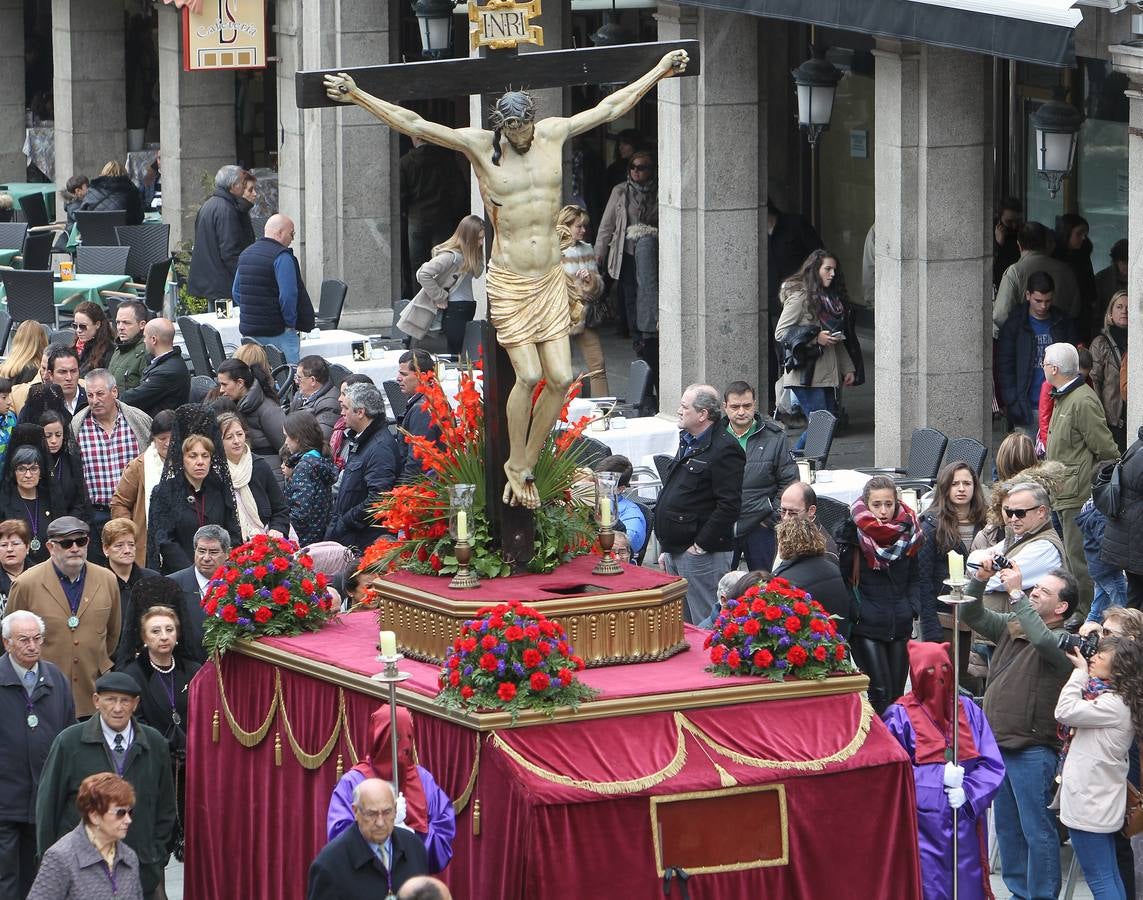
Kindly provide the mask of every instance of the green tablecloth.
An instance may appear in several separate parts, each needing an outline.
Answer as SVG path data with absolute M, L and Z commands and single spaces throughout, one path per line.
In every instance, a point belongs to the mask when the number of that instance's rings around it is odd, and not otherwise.
M 42 193 L 44 197 L 50 219 L 54 220 L 56 205 L 56 185 L 49 183 L 31 183 L 9 182 L 0 184 L 0 192 L 9 193 L 13 198 L 17 209 L 19 209 L 19 199 L 32 193 Z
M 53 286 L 55 302 L 68 310 L 85 300 L 89 300 L 101 306 L 105 305 L 98 292 L 102 290 L 119 290 L 129 279 L 127 275 L 77 274 L 71 282 L 56 281 Z M 6 309 L 5 289 L 0 284 L 0 297 Z M 75 299 L 72 295 L 79 295 Z
M 12 261 L 14 257 L 20 253 L 20 249 L 0 249 L 0 265 L 8 266 L 13 265 Z

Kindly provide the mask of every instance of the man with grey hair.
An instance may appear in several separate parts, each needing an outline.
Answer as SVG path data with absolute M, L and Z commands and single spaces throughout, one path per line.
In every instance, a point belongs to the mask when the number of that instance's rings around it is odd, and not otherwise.
M 263 344 L 270 344 L 282 350 L 288 364 L 297 365 L 300 355 L 299 333 L 309 332 L 314 326 L 314 310 L 301 275 L 299 265 L 290 248 L 295 236 L 295 225 L 287 215 L 275 214 L 266 223 L 264 236 L 246 248 L 240 256 L 232 288 L 232 297 L 240 309 L 240 332 L 243 337 L 253 337 Z
M 1081 622 L 1086 619 L 1091 607 L 1094 591 L 1083 548 L 1083 535 L 1075 519 L 1091 492 L 1092 471 L 1097 462 L 1118 458 L 1119 449 L 1109 429 L 1100 399 L 1079 373 L 1077 349 L 1069 344 L 1054 343 L 1045 349 L 1043 375 L 1052 388 L 1053 408 L 1048 432 L 1046 460 L 1062 463 L 1065 469 L 1065 478 L 1055 497 L 1054 509 L 1060 518 L 1069 569 L 1079 584 L 1079 598 L 1076 614 Z
M 711 385 L 695 384 L 685 390 L 679 404 L 680 447 L 663 476 L 663 484 L 655 510 L 655 531 L 662 549 L 659 561 L 665 571 L 685 577 L 688 582 L 685 621 L 698 625 L 710 620 L 717 611 L 717 586 L 719 578 L 729 570 L 734 548 L 734 526 L 739 517 L 745 454 L 740 444 L 725 428 L 715 427 L 722 417 L 722 404 L 717 391 Z
M 215 178 L 215 191 L 201 207 L 196 218 L 194 243 L 187 287 L 191 294 L 213 301 L 230 297 L 239 257 L 248 244 L 243 221 L 246 210 L 242 206 L 245 177 L 242 169 L 234 164 L 219 168 Z
M 37 790 L 44 762 L 56 735 L 75 722 L 75 709 L 71 687 L 59 667 L 41 658 L 45 629 L 43 618 L 25 609 L 6 615 L 1 623 L 5 653 L 0 657 L 0 720 L 5 723 L 5 738 L 0 743 L 0 899 L 13 900 L 27 896 L 36 873 L 35 856 L 36 851 L 35 812 Z
M 144 342 L 151 359 L 142 373 L 141 382 L 135 387 L 125 392 L 123 402 L 136 407 L 153 417 L 161 410 L 174 410 L 188 401 L 191 377 L 179 349 L 174 347 L 175 329 L 171 321 L 164 318 L 154 318 L 144 326 Z
M 182 589 L 187 619 L 183 624 L 183 643 L 196 659 L 203 658 L 202 637 L 205 613 L 201 605 L 207 586 L 215 570 L 227 560 L 231 547 L 230 535 L 225 528 L 216 524 L 208 524 L 201 527 L 195 532 L 193 540 L 193 564 L 167 576 Z
M 374 384 L 358 383 L 344 388 L 341 407 L 346 423 L 346 437 L 349 447 L 326 537 L 349 547 L 355 547 L 362 551 L 377 539 L 389 534 L 375 523 L 367 509 L 380 493 L 392 489 L 400 474 L 400 455 L 396 440 L 386 426 L 383 396 Z

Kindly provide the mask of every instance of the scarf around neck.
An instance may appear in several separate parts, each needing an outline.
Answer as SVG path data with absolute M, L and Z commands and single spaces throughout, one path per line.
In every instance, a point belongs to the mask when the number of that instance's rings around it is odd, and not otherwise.
M 248 449 L 238 464 L 227 460 L 233 486 L 243 541 L 248 541 L 256 534 L 265 532 L 266 528 L 259 518 L 257 505 L 249 486 L 252 476 L 253 453 Z
M 1076 729 L 1057 723 L 1057 733 L 1062 743 L 1057 769 L 1057 778 L 1062 776 L 1064 764 Z M 1114 689 L 1109 682 L 1095 676 L 1089 676 L 1088 682 L 1082 690 L 1081 695 L 1084 700 L 1092 701 L 1103 693 Z
M 916 513 L 898 500 L 893 520 L 882 524 L 868 510 L 863 500 L 859 498 L 851 506 L 852 517 L 857 527 L 860 548 L 867 564 L 871 570 L 885 570 L 892 563 L 904 556 L 916 556 L 923 541 L 923 533 Z

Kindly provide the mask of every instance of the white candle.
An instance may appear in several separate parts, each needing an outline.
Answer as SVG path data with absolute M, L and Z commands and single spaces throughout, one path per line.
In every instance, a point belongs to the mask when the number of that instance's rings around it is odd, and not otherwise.
M 957 551 L 949 551 L 948 558 L 949 581 L 960 581 L 964 579 L 964 559 Z
M 394 631 L 381 630 L 380 635 L 380 649 L 382 657 L 393 657 L 397 655 L 397 650 L 396 635 Z
M 456 529 L 457 541 L 466 541 L 468 537 L 468 531 L 467 512 L 462 509 L 457 511 L 456 520 Z
M 612 525 L 612 520 L 611 503 L 610 499 L 605 497 L 600 499 L 600 523 L 602 527 L 608 527 Z

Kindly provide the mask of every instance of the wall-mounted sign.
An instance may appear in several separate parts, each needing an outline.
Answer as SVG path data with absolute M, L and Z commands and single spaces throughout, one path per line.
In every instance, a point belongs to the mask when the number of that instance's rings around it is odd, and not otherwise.
M 529 20 L 541 15 L 541 0 L 518 4 L 510 0 L 491 0 L 481 7 L 470 0 L 468 7 L 468 16 L 470 24 L 470 49 L 486 46 L 493 50 L 511 49 L 524 42 L 543 47 L 543 30 L 541 26 L 530 24 Z
M 206 0 L 195 13 L 190 5 L 183 7 L 183 56 L 184 70 L 261 69 L 266 67 L 266 19 L 265 0 Z

